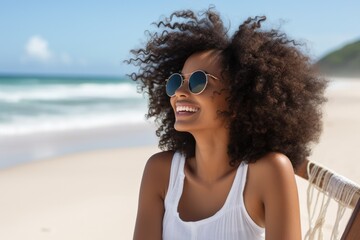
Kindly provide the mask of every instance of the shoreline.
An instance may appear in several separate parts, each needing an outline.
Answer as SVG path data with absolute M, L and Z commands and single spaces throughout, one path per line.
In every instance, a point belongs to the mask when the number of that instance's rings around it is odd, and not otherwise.
M 0 136 L 0 170 L 19 165 L 49 158 L 60 157 L 65 155 L 97 150 L 116 148 L 122 148 L 140 146 L 157 145 L 157 138 L 155 135 L 155 127 L 149 123 L 144 121 L 143 123 L 138 123 L 123 125 L 112 125 L 86 129 L 70 130 L 54 132 L 50 132 L 34 133 L 25 135 L 5 136 Z

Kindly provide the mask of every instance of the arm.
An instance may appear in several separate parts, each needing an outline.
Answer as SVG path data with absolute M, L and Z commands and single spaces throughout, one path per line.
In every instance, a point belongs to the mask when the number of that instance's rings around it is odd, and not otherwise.
M 133 240 L 162 240 L 162 223 L 164 212 L 164 199 L 168 185 L 171 160 L 171 155 L 168 153 L 159 153 L 152 156 L 148 161 L 145 167 L 141 184 L 139 198 L 138 209 Z
M 262 199 L 265 209 L 266 240 L 284 240 L 288 239 L 297 240 L 301 240 L 300 212 L 299 207 L 299 202 L 296 182 L 293 168 L 289 159 L 285 155 L 277 153 L 268 154 L 266 161 L 262 161 L 263 165 L 261 169 L 262 175 L 261 185 Z

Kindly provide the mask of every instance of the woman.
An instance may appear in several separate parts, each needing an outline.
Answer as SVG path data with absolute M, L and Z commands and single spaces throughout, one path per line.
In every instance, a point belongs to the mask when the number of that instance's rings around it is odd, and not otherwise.
M 132 50 L 134 57 L 129 62 L 139 66 L 139 72 L 131 75 L 132 79 L 141 82 L 141 89 L 149 95 L 148 118 L 154 117 L 158 127 L 157 134 L 160 138 L 159 146 L 163 151 L 152 156 L 146 164 L 141 185 L 134 239 L 229 239 L 301 240 L 298 194 L 293 170 L 310 154 L 310 144 L 317 141 L 321 130 L 321 104 L 325 101 L 323 93 L 327 83 L 312 70 L 309 58 L 302 54 L 297 44 L 276 30 L 262 30 L 261 25 L 265 17 L 250 18 L 241 25 L 232 37 L 228 37 L 226 29 L 217 13 L 210 9 L 199 15 L 189 10 L 176 12 L 156 26 L 163 31 L 152 33 L 144 49 Z

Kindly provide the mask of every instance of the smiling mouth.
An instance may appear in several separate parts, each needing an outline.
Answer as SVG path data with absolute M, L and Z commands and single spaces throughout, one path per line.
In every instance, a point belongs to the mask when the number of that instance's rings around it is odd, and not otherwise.
M 198 112 L 199 108 L 186 106 L 177 106 L 176 109 L 176 113 L 194 113 Z

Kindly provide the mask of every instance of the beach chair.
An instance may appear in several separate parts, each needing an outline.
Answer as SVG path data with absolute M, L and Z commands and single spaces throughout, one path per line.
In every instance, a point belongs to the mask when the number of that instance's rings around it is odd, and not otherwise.
M 331 239 L 352 240 L 360 240 L 360 190 L 359 186 L 340 175 L 316 163 L 307 160 L 296 170 L 296 174 L 302 178 L 308 180 L 309 184 L 307 191 L 307 200 L 309 220 L 309 229 L 303 239 L 313 240 L 322 239 L 322 225 L 323 225 L 329 200 L 335 200 L 338 205 L 337 216 L 335 220 Z M 349 220 L 343 232 L 338 232 L 338 226 L 344 211 L 349 208 L 353 209 Z M 315 208 L 320 206 L 316 219 L 313 213 Z M 315 203 L 310 203 L 315 199 Z

